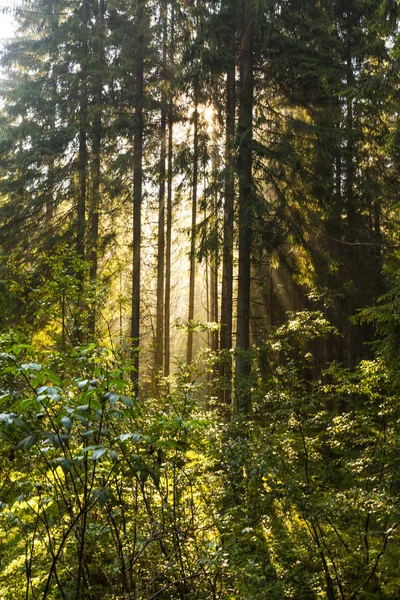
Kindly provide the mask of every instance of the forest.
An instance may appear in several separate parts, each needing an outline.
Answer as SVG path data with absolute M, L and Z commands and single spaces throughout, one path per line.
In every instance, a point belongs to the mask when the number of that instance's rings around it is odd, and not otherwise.
M 14 19 L 15 31 L 0 50 L 0 599 L 10 600 L 400 600 L 400 125 L 400 33 L 398 0 L 24 0 L 0 9 Z

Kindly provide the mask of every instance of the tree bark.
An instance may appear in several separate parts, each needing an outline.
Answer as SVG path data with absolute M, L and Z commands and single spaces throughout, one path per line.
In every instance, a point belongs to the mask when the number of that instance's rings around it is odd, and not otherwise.
M 174 9 L 174 3 L 172 0 L 171 5 L 171 26 L 169 56 L 169 92 L 168 113 L 167 117 L 168 121 L 168 155 L 167 159 L 168 167 L 167 190 L 166 231 L 165 278 L 165 296 L 164 325 L 165 329 L 164 344 L 164 376 L 168 378 L 170 371 L 170 310 L 171 288 L 171 257 L 172 235 L 172 185 L 173 175 L 172 171 L 173 163 L 173 103 L 172 80 L 172 69 L 174 62 L 174 56 L 175 52 L 174 43 L 175 16 Z
M 99 12 L 97 21 L 96 42 L 96 58 L 97 62 L 96 66 L 95 91 L 93 118 L 93 130 L 92 147 L 93 151 L 92 170 L 92 190 L 89 220 L 89 243 L 90 277 L 91 281 L 96 281 L 98 274 L 98 249 L 99 227 L 100 195 L 101 171 L 102 120 L 102 103 L 103 81 L 104 53 L 104 24 L 105 0 L 99 0 Z M 95 307 L 92 307 L 90 318 L 89 330 L 93 340 L 95 336 L 96 319 Z
M 143 174 L 143 140 L 144 136 L 143 113 L 144 89 L 144 0 L 138 0 L 136 19 L 136 39 L 137 43 L 136 52 L 135 78 L 136 84 L 134 122 L 133 181 L 133 262 L 132 285 L 132 317 L 131 324 L 132 362 L 131 379 L 137 397 L 139 390 L 139 369 L 140 325 L 140 298 L 141 252 L 141 217 Z
M 75 275 L 79 285 L 79 289 L 81 297 L 79 311 L 77 309 L 77 315 L 83 312 L 84 304 L 82 300 L 84 281 L 84 273 L 83 266 L 85 259 L 86 251 L 85 247 L 86 239 L 86 228 L 87 182 L 88 160 L 87 135 L 88 123 L 88 92 L 87 88 L 88 56 L 88 27 L 90 15 L 90 7 L 89 0 L 83 0 L 82 9 L 82 24 L 83 28 L 80 90 L 79 121 L 78 175 L 79 183 L 77 211 L 76 248 L 77 257 L 81 260 L 81 264 L 77 269 Z M 82 344 L 85 340 L 85 332 L 83 326 L 83 321 L 80 317 L 79 323 L 76 319 L 72 336 L 75 344 Z
M 194 147 L 193 158 L 192 202 L 191 231 L 190 258 L 189 289 L 188 320 L 189 325 L 187 343 L 187 364 L 190 365 L 193 358 L 193 329 L 190 327 L 194 317 L 195 277 L 196 269 L 196 231 L 197 209 L 198 173 L 198 165 L 199 143 L 198 135 L 199 121 L 198 105 L 199 99 L 199 84 L 196 77 L 194 85 L 194 104 L 193 125 L 194 129 L 193 138 Z
M 167 110 L 166 81 L 167 59 L 167 1 L 164 0 L 161 9 L 161 18 L 163 21 L 162 78 L 160 136 L 159 190 L 158 224 L 157 265 L 157 297 L 156 320 L 155 353 L 155 369 L 156 391 L 158 391 L 158 382 L 163 369 L 164 339 L 164 277 L 165 255 L 165 190 L 166 168 L 166 132 Z
M 250 319 L 250 280 L 252 229 L 252 212 L 253 196 L 252 163 L 253 89 L 254 85 L 253 74 L 253 18 L 251 12 L 251 0 L 243 0 L 243 26 L 239 56 L 240 77 L 238 135 L 239 142 L 238 161 L 239 191 L 239 236 L 237 326 L 236 345 L 235 401 L 234 406 L 235 412 L 245 414 L 250 410 L 251 402 L 250 380 L 251 368 L 251 363 L 249 355 L 250 341 L 249 329 Z
M 82 9 L 82 20 L 83 30 L 81 71 L 80 94 L 79 121 L 79 142 L 78 161 L 79 183 L 79 189 L 77 211 L 77 229 L 76 248 L 78 257 L 84 260 L 85 256 L 86 213 L 87 187 L 87 169 L 88 161 L 87 138 L 88 107 L 87 84 L 88 56 L 88 27 L 90 12 L 89 0 L 83 0 Z
M 233 236 L 235 190 L 234 173 L 235 150 L 234 146 L 235 130 L 235 62 L 233 59 L 227 71 L 226 88 L 226 112 L 225 155 L 224 213 L 223 234 L 223 254 L 222 277 L 221 308 L 220 349 L 222 351 L 220 375 L 222 380 L 221 399 L 224 403 L 230 404 L 232 399 L 231 385 L 232 371 L 232 358 L 228 353 L 232 346 L 233 283 Z

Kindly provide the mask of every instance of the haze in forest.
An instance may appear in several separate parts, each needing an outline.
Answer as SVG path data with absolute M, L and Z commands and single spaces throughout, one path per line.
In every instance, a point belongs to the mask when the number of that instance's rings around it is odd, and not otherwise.
M 399 246 L 399 9 L 397 0 L 129 0 L 34 0 L 1 8 L 0 82 L 0 599 L 120 600 L 379 600 L 399 598 L 400 454 L 399 410 Z

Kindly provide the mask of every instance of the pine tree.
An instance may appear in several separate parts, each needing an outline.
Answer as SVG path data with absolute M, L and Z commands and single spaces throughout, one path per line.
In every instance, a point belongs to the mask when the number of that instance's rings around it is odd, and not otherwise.
M 240 73 L 239 90 L 239 116 L 237 128 L 237 133 L 239 142 L 238 159 L 239 196 L 238 201 L 238 260 L 239 266 L 238 281 L 237 326 L 236 340 L 235 409 L 238 413 L 245 413 L 249 411 L 251 403 L 249 378 L 251 370 L 250 358 L 248 354 L 250 347 L 250 279 L 252 236 L 252 208 L 254 204 L 252 171 L 253 167 L 252 156 L 254 83 L 253 64 L 254 38 L 254 21 L 253 8 L 251 0 L 243 0 L 241 5 L 242 15 L 242 27 L 239 44 L 239 57 L 238 61 Z

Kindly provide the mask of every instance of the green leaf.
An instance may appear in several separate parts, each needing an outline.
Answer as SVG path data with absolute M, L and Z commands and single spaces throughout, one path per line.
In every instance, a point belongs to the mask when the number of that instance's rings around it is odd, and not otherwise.
M 18 407 L 22 412 L 26 412 L 32 408 L 32 405 L 36 403 L 37 398 L 24 398 L 18 403 Z M 40 409 L 40 405 L 37 405 L 39 409 Z
M 140 478 L 143 483 L 145 483 L 147 480 L 150 474 L 147 468 L 142 468 L 140 471 Z
M 71 431 L 72 427 L 72 420 L 68 417 L 65 416 L 61 418 L 61 423 L 69 433 Z
M 96 445 L 92 445 L 90 446 L 86 446 L 83 448 L 81 448 L 80 452 L 83 453 L 93 451 L 97 449 L 102 448 L 102 446 Z
M 78 387 L 79 391 L 83 391 L 89 384 L 89 380 L 85 379 L 87 380 L 82 380 L 78 382 Z
M 0 416 L 0 421 L 4 422 L 7 426 L 8 426 L 12 425 L 14 421 L 15 413 L 1 413 Z
M 115 439 L 119 439 L 122 443 L 123 442 L 129 439 L 132 439 L 132 441 L 137 442 L 141 440 L 142 439 L 142 435 L 138 433 L 124 433 L 120 435 Z
M 94 499 L 97 501 L 101 508 L 104 508 L 105 504 L 110 501 L 113 503 L 117 502 L 116 501 L 114 495 L 113 496 L 112 491 L 107 488 L 103 488 L 95 490 L 94 491 L 92 497 Z
M 150 476 L 152 479 L 157 490 L 159 490 L 160 482 L 160 475 L 158 472 L 151 468 L 149 468 L 149 472 Z
M 118 460 L 118 453 L 116 451 L 112 450 L 108 450 L 110 457 L 114 462 Z
M 107 452 L 106 448 L 102 447 L 97 449 L 93 452 L 91 459 L 92 458 L 93 461 L 96 461 Z
M 40 364 L 31 362 L 29 363 L 25 363 L 21 365 L 21 367 L 23 370 L 27 370 L 40 371 L 42 367 L 41 366 Z
M 55 461 L 57 465 L 61 467 L 65 474 L 71 471 L 73 464 L 73 460 L 63 458 L 59 458 Z
M 17 449 L 22 448 L 23 448 L 28 451 L 38 440 L 39 438 L 39 434 L 38 432 L 34 432 L 26 437 L 17 444 L 16 447 Z
M 89 424 L 89 422 L 86 418 L 79 414 L 73 413 L 73 418 L 77 420 L 83 424 L 86 428 Z
M 120 399 L 122 403 L 131 408 L 133 408 L 134 407 L 134 403 L 132 399 L 126 396 L 120 396 Z

